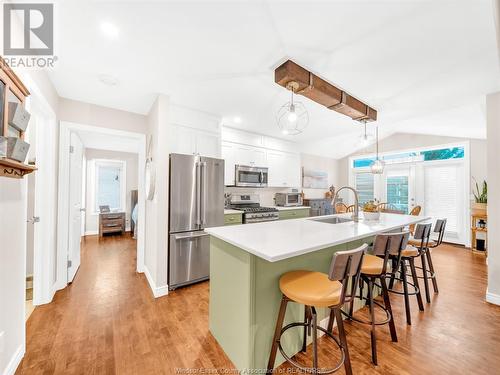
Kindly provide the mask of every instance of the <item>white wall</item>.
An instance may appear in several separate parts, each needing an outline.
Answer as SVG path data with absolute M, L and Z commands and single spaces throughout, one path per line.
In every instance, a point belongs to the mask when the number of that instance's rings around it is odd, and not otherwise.
M 329 158 L 322 157 L 314 155 L 305 154 L 301 154 L 301 163 L 302 167 L 319 171 L 323 171 L 328 173 L 328 186 L 334 185 L 337 190 L 340 186 L 340 164 L 338 160 Z M 329 189 L 307 189 L 303 189 L 306 198 L 324 198 L 326 193 Z
M 59 103 L 59 120 L 94 126 L 109 128 L 120 130 L 145 134 L 147 129 L 146 116 L 129 112 L 109 108 L 96 105 L 68 99 L 60 98 Z
M 98 234 L 98 226 L 99 218 L 98 213 L 94 213 L 93 200 L 93 194 L 94 188 L 93 184 L 94 180 L 92 164 L 92 161 L 96 159 L 116 160 L 125 161 L 126 163 L 126 196 L 125 200 L 126 206 L 125 210 L 126 216 L 126 229 L 130 231 L 131 198 L 131 190 L 136 190 L 138 187 L 138 163 L 137 154 L 121 152 L 101 150 L 89 148 L 85 148 L 86 164 L 86 196 L 85 235 Z
M 18 180 L 4 177 L 0 177 L 0 236 L 3 240 L 4 245 L 0 247 L 0 334 L 3 334 L 3 348 L 0 352 L 0 375 L 7 371 L 14 372 L 25 351 L 25 322 L 24 318 L 25 300 L 26 245 L 27 193 L 27 179 Z M 39 92 L 56 114 L 58 110 L 58 96 L 45 71 L 21 71 L 15 69 L 16 73 L 30 90 Z M 14 32 L 21 33 L 21 28 L 14 26 Z M 54 147 L 57 147 L 57 139 L 54 139 Z M 18 25 L 14 20 L 14 24 Z
M 3 331 L 4 350 L 0 352 L 0 373 L 4 373 L 7 366 L 15 366 L 16 355 L 24 354 L 24 345 L 25 325 L 24 320 L 26 236 L 27 180 L 22 180 L 0 177 L 0 234 L 3 244 L 0 249 L 0 335 Z
M 487 149 L 488 165 L 487 169 L 488 173 L 488 246 L 488 287 L 486 297 L 487 301 L 500 305 L 500 212 L 498 208 L 498 203 L 500 200 L 500 172 L 499 165 L 500 133 L 500 92 L 494 94 L 488 95 L 486 100 L 487 108 Z
M 147 134 L 152 137 L 151 150 L 156 173 L 156 183 L 154 200 L 146 202 L 146 236 L 145 259 L 145 272 L 154 294 L 157 298 L 168 293 L 167 265 L 168 237 L 168 170 L 169 164 L 168 141 L 167 129 L 170 105 L 168 96 L 159 95 L 152 107 L 150 112 L 147 117 Z
M 486 164 L 487 158 L 486 149 L 487 144 L 486 140 L 436 136 L 402 133 L 398 133 L 384 139 L 380 142 L 379 149 L 380 152 L 394 151 L 415 148 L 453 143 L 468 141 L 470 142 L 470 151 L 471 177 L 476 178 L 479 183 L 483 180 L 486 180 L 487 172 Z M 349 157 L 356 155 L 371 153 L 375 153 L 375 146 L 373 145 L 339 160 L 340 174 L 340 180 L 342 185 L 347 185 L 349 178 Z

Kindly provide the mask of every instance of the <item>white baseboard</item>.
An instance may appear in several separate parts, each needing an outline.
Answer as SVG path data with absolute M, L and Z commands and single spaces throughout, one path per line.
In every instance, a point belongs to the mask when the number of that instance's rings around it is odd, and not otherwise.
M 9 362 L 2 375 L 14 375 L 19 365 L 23 358 L 25 353 L 25 349 L 24 345 L 20 345 L 22 346 L 19 346 L 15 353 Z
M 487 291 L 486 296 L 486 301 L 492 304 L 499 305 L 500 305 L 500 295 L 491 293 Z
M 92 231 L 85 231 L 85 236 L 94 235 L 96 235 L 100 233 L 96 230 Z
M 154 281 L 149 272 L 148 268 L 144 265 L 144 273 L 146 277 L 153 294 L 154 297 L 157 298 L 164 296 L 168 294 L 168 285 L 157 287 Z

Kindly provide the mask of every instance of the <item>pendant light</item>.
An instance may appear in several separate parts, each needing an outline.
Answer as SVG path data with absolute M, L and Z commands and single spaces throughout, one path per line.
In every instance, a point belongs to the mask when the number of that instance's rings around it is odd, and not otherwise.
M 384 161 L 379 158 L 379 145 L 378 130 L 378 126 L 377 124 L 376 131 L 376 159 L 371 165 L 371 173 L 374 174 L 381 174 L 383 173 L 385 164 Z
M 359 144 L 361 147 L 365 147 L 367 146 L 372 142 L 373 136 L 372 134 L 368 134 L 367 131 L 367 123 L 366 121 L 362 121 L 364 122 L 364 134 L 359 137 Z
M 296 135 L 301 133 L 307 126 L 309 122 L 309 115 L 304 105 L 300 102 L 294 101 L 294 94 L 299 86 L 297 82 L 292 81 L 287 84 L 286 88 L 291 91 L 291 100 L 283 105 L 278 112 L 277 117 L 277 124 L 282 133 L 286 135 Z

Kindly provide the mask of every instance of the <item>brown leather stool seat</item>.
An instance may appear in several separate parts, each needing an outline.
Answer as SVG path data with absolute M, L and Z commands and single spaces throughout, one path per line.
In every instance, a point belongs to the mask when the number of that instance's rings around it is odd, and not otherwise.
M 407 248 L 401 251 L 401 256 L 404 257 L 417 257 L 419 254 L 419 252 L 417 248 L 415 248 L 407 247 Z
M 363 260 L 361 268 L 361 272 L 362 274 L 371 275 L 381 275 L 383 271 L 384 261 L 384 259 L 380 258 L 380 257 L 368 254 L 364 255 Z
M 282 293 L 291 300 L 308 306 L 325 307 L 333 306 L 339 304 L 341 295 L 342 285 L 339 281 L 331 281 L 326 273 L 301 270 L 284 273 L 279 280 L 279 286 Z
M 416 247 L 420 247 L 421 245 L 422 240 L 411 238 L 410 238 L 408 242 L 409 245 Z M 428 245 L 430 247 L 436 247 L 437 245 L 436 241 L 430 239 Z

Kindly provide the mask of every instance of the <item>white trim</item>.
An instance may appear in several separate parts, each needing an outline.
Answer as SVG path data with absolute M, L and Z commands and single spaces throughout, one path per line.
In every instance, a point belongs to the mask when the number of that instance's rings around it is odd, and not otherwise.
M 491 293 L 487 291 L 486 294 L 486 301 L 489 303 L 497 305 L 500 305 L 500 295 L 492 293 Z
M 100 234 L 99 233 L 99 231 L 97 230 L 87 230 L 89 231 L 85 231 L 85 236 L 96 235 Z
M 5 375 L 14 375 L 23 358 L 25 353 L 25 349 L 24 345 L 20 345 L 12 357 L 4 370 L 2 374 Z
M 168 285 L 157 287 L 147 267 L 145 265 L 144 268 L 144 275 L 145 275 L 152 292 L 154 297 L 157 298 L 168 295 L 169 290 L 168 289 Z
M 91 132 L 99 135 L 128 137 L 137 141 L 137 150 L 131 152 L 138 154 L 138 222 L 137 245 L 137 272 L 144 273 L 145 232 L 145 208 L 144 175 L 146 155 L 146 138 L 145 134 L 119 130 L 103 127 L 80 124 L 71 122 L 60 121 L 59 146 L 58 216 L 57 229 L 57 269 L 58 281 L 57 286 L 59 290 L 67 286 L 67 268 L 68 242 L 69 204 L 69 184 L 67 183 L 69 178 L 69 154 L 70 136 L 71 132 Z
M 34 254 L 33 261 L 33 302 L 34 306 L 50 303 L 53 297 L 52 289 L 53 279 L 53 268 L 54 264 L 49 264 L 55 249 L 49 247 L 45 244 L 38 244 L 38 247 Z M 52 130 L 53 134 L 45 132 L 37 135 L 39 141 L 52 142 L 53 138 L 57 136 L 57 115 L 34 80 L 26 73 L 20 72 L 20 76 L 31 94 L 27 99 L 27 108 L 32 112 L 32 107 L 36 107 L 38 111 L 47 121 L 46 125 Z M 58 190 L 57 181 L 52 182 L 51 178 L 37 178 L 35 191 L 36 190 L 50 194 L 41 202 L 36 203 L 42 206 L 38 211 L 42 221 L 36 225 L 44 227 L 50 214 L 54 214 L 54 224 L 58 221 L 54 211 L 57 203 L 57 194 Z M 57 170 L 58 157 L 57 150 L 52 154 L 48 150 L 49 145 L 45 143 L 45 147 L 37 148 L 45 152 L 41 155 L 37 153 L 36 158 L 41 162 L 48 167 L 54 166 Z M 39 241 L 46 241 L 48 236 L 53 236 L 48 229 L 53 228 L 53 224 L 49 224 L 50 228 L 38 229 L 41 233 L 42 239 L 38 238 Z M 57 264 L 57 255 L 53 258 L 53 262 Z M 53 245 L 57 250 L 57 240 Z M 26 268 L 26 258 L 24 268 Z M 58 282 L 56 274 L 56 284 Z M 36 235 L 34 240 L 37 240 Z

